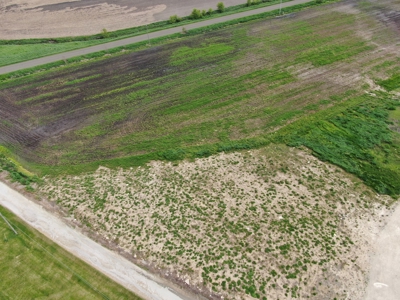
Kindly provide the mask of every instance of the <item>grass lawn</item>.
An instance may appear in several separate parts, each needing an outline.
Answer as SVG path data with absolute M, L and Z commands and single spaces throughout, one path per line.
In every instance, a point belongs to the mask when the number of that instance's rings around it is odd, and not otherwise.
M 9 228 L 2 218 L 0 218 L 0 271 L 1 275 L 0 286 L 0 299 L 141 299 L 64 250 L 36 231 L 25 224 L 14 215 L 0 206 L 0 211 L 17 231 L 17 235 Z

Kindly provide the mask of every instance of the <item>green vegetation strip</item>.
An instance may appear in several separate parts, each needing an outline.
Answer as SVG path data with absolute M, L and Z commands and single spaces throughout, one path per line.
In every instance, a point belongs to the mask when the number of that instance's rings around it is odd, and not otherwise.
M 0 299 L 36 299 L 40 298 L 73 299 L 141 299 L 120 286 L 58 246 L 36 231 L 30 228 L 7 210 L 0 206 L 0 212 L 19 234 L 17 236 L 1 218 L 0 220 L 0 270 L 2 277 L 0 284 Z

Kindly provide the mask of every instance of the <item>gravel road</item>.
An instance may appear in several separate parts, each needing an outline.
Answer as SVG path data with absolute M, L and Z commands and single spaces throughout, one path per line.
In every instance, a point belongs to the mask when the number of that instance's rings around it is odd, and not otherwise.
M 369 283 L 367 287 L 365 300 L 396 300 L 400 299 L 400 205 L 398 205 L 395 211 L 390 217 L 386 226 L 380 233 L 377 239 L 375 247 L 375 253 L 371 260 Z
M 11 65 L 2 67 L 0 67 L 0 74 L 4 74 L 24 69 L 38 66 L 71 58 L 74 57 L 106 50 L 135 43 L 144 41 L 155 38 L 167 36 L 176 33 L 182 32 L 182 26 L 177 27 L 150 33 L 147 35 L 142 35 L 103 44 L 85 48 L 62 53 Z M 224 22 L 240 18 L 258 14 L 274 10 L 279 9 L 280 4 L 275 5 L 234 14 L 218 18 L 198 22 L 184 26 L 186 30 L 194 29 Z M 282 3 L 282 8 L 288 7 L 299 4 L 310 2 L 315 0 L 294 0 L 286 3 Z
M 76 230 L 70 227 L 61 220 L 43 209 L 43 208 L 1 182 L 0 183 L 0 205 L 8 209 L 31 226 L 45 235 L 62 247 L 123 286 L 145 299 L 166 300 L 170 300 L 189 299 L 187 297 L 180 295 L 164 282 L 143 270 L 124 258 L 98 244 Z

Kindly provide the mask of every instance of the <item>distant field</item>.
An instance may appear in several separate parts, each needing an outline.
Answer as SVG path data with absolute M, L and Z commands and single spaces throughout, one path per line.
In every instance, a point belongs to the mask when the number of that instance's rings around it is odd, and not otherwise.
M 2 275 L 0 283 L 0 299 L 141 299 L 136 296 L 67 252 L 33 229 L 29 228 L 10 212 L 0 206 L 0 213 L 4 215 L 17 231 L 19 235 L 15 235 L 1 217 L 0 220 L 0 271 Z

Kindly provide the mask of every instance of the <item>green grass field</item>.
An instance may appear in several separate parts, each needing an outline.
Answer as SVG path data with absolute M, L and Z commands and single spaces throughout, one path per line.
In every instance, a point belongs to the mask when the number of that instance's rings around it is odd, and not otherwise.
M 19 234 L 17 235 L 11 230 L 2 218 L 0 218 L 0 270 L 1 274 L 0 289 L 0 299 L 7 299 L 131 299 L 141 299 L 135 295 L 76 258 L 24 223 L 4 208 L 0 207 L 0 213 L 6 217 Z

